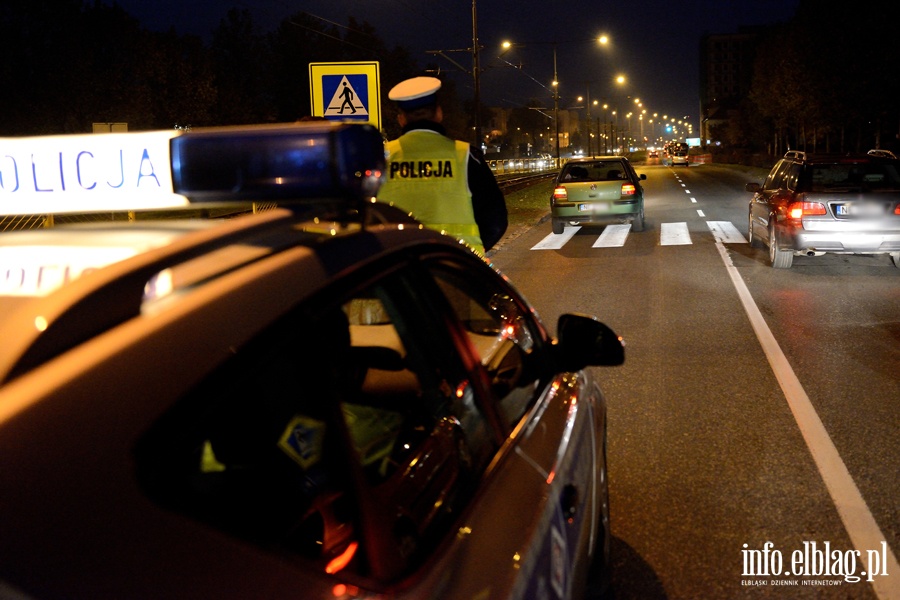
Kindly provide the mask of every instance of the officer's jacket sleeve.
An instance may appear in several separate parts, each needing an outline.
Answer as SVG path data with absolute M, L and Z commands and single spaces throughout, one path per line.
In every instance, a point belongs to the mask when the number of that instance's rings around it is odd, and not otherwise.
M 475 220 L 479 228 L 480 235 L 485 251 L 493 247 L 504 235 L 508 226 L 508 213 L 504 195 L 499 186 L 494 175 L 480 150 L 471 146 L 467 169 L 469 188 L 471 193 Z

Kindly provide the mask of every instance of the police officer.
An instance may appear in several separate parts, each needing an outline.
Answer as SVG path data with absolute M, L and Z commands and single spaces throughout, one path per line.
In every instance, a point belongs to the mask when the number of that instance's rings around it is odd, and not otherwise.
M 403 130 L 401 137 L 387 143 L 388 163 L 386 180 L 378 194 L 379 200 L 391 203 L 409 212 L 423 224 L 456 236 L 481 254 L 490 249 L 501 239 L 508 226 L 508 215 L 504 196 L 480 149 L 467 143 L 449 138 L 442 124 L 443 114 L 436 97 L 441 85 L 440 79 L 432 77 L 415 77 L 399 83 L 389 93 L 389 98 L 397 102 L 399 110 L 398 120 Z

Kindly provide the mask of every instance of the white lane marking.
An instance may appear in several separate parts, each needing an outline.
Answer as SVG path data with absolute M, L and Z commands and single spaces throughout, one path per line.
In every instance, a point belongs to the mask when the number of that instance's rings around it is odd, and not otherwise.
M 689 193 L 690 195 L 691 191 L 686 189 L 685 191 L 688 195 Z
M 603 231 L 591 247 L 598 248 L 622 247 L 626 242 L 632 228 L 631 224 L 613 224 L 605 227 Z M 660 245 L 688 245 L 693 243 L 686 222 L 677 223 L 661 223 Z M 706 221 L 707 225 L 716 240 L 723 243 L 747 243 L 746 238 L 731 221 Z M 580 230 L 581 226 L 566 226 L 563 234 L 549 234 L 530 249 L 534 250 L 561 249 Z M 698 216 L 705 216 L 703 211 L 698 209 Z
M 707 221 L 707 224 L 717 241 L 724 243 L 748 243 L 742 234 L 732 222 L 728 221 Z
M 894 580 L 900 569 L 897 559 L 891 548 L 883 543 L 887 539 L 879 527 L 810 400 L 766 323 L 759 309 L 722 243 L 715 243 L 748 317 L 783 392 L 809 450 L 849 536 L 861 559 L 869 556 L 869 551 L 884 551 L 885 564 L 879 566 L 879 575 L 873 576 L 872 587 L 880 599 L 900 598 L 900 589 Z M 882 572 L 895 577 L 879 576 Z
M 699 217 L 704 217 L 706 216 L 703 210 L 699 209 L 697 211 Z
M 661 223 L 660 245 L 686 245 L 692 243 L 686 222 L 678 223 Z
M 696 198 L 692 197 L 690 199 L 692 203 L 696 203 L 697 202 Z
M 597 248 L 600 247 L 619 247 L 624 246 L 626 240 L 632 224 L 613 224 L 605 227 L 604 230 L 591 247 Z
M 579 226 L 573 226 L 575 227 L 566 226 L 562 234 L 554 234 L 552 233 L 547 236 L 537 244 L 530 249 L 534 250 L 557 249 L 561 248 L 582 228 Z

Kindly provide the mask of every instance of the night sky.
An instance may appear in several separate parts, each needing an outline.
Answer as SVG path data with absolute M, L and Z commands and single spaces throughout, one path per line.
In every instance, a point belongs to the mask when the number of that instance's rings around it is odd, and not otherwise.
M 696 124 L 699 110 L 699 43 L 704 34 L 734 33 L 742 26 L 763 25 L 786 21 L 792 17 L 800 0 L 689 0 L 685 2 L 641 0 L 615 2 L 579 0 L 560 2 L 525 0 L 501 2 L 482 0 L 476 4 L 480 51 L 482 101 L 489 106 L 518 107 L 533 99 L 552 107 L 549 85 L 553 75 L 553 51 L 556 47 L 561 109 L 578 105 L 576 97 L 590 92 L 591 98 L 621 105 L 637 97 L 649 111 L 684 117 Z M 473 47 L 472 3 L 468 1 L 410 0 L 256 0 L 118 0 L 118 4 L 147 28 L 195 34 L 207 39 L 229 8 L 248 9 L 260 31 L 271 31 L 285 17 L 304 11 L 324 20 L 323 25 L 346 25 L 348 15 L 370 24 L 388 47 L 406 46 L 420 65 L 437 64 L 447 77 L 454 77 L 463 94 L 472 92 L 474 79 L 443 58 L 426 53 L 430 50 L 467 50 Z M 471 69 L 471 52 L 447 52 L 459 64 Z M 521 45 L 499 57 L 504 39 Z M 591 40 L 602 33 L 609 36 L 610 43 L 602 47 Z M 627 83 L 619 88 L 612 81 L 617 74 L 625 75 Z M 397 82 L 383 82 L 388 88 Z

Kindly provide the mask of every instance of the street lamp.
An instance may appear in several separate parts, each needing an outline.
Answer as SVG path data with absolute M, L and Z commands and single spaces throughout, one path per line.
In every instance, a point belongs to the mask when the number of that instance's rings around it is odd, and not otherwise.
M 559 165 L 560 157 L 559 105 L 560 98 L 559 89 L 557 56 L 557 42 L 530 42 L 519 44 L 515 44 L 509 41 L 504 41 L 501 45 L 504 53 L 515 46 L 522 46 L 534 44 L 540 44 L 551 43 L 553 46 L 553 79 L 551 83 L 551 91 L 553 95 L 554 105 L 555 137 L 555 146 L 556 164 Z M 598 37 L 590 39 L 602 45 L 606 45 L 609 41 L 608 35 L 599 35 Z M 533 80 L 537 81 L 533 77 L 529 76 Z

